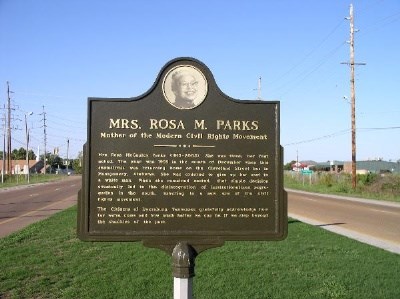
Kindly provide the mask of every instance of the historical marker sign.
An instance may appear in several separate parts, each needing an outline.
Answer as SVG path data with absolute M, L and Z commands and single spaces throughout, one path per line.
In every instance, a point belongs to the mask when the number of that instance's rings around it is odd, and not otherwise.
M 180 240 L 200 243 L 205 240 L 279 240 L 285 238 L 287 231 L 287 209 L 286 196 L 283 189 L 282 158 L 279 135 L 279 102 L 251 101 L 237 101 L 223 94 L 217 86 L 209 69 L 199 61 L 189 58 L 180 58 L 167 63 L 160 73 L 153 87 L 144 95 L 134 98 L 88 98 L 88 142 L 84 151 L 85 160 L 83 181 L 78 210 L 78 234 L 82 240 L 130 241 L 143 240 L 153 242 L 173 244 Z

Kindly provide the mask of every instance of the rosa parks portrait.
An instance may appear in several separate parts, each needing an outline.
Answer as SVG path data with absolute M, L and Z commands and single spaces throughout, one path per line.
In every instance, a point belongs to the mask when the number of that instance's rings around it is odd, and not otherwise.
M 207 82 L 205 77 L 201 71 L 194 67 L 189 65 L 180 65 L 170 70 L 165 76 L 163 84 L 163 92 L 166 99 L 170 104 L 179 109 L 191 109 L 196 107 L 203 102 L 207 94 Z

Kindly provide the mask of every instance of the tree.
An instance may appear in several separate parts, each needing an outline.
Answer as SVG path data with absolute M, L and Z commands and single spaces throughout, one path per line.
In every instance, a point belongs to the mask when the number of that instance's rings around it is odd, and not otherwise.
M 26 151 L 25 149 L 21 147 L 20 149 L 14 149 L 11 154 L 11 158 L 14 160 L 21 160 L 26 159 Z
M 29 160 L 36 160 L 36 156 L 34 152 L 32 151 L 34 150 L 29 150 L 28 152 L 28 156 Z
M 292 161 L 284 165 L 283 169 L 286 170 L 292 170 L 292 165 L 297 162 L 293 160 Z
M 14 160 L 26 160 L 26 149 L 22 147 L 18 149 L 14 149 L 11 153 L 11 159 Z M 29 160 L 35 160 L 36 158 L 36 156 L 32 150 L 29 150 L 28 152 Z M 1 151 L 1 158 L 3 157 L 2 154 L 3 154 Z
M 63 163 L 63 159 L 57 155 L 49 153 L 46 153 L 46 165 L 47 167 L 51 167 L 50 172 L 51 174 L 52 169 L 60 169 L 58 168 L 64 169 L 65 167 Z M 41 161 L 45 160 L 44 159 L 44 155 L 41 155 L 40 158 Z
M 75 173 L 77 173 L 81 174 L 82 172 L 82 166 L 83 154 L 84 153 L 80 152 L 79 151 L 78 158 L 73 160 L 72 164 L 73 170 L 74 168 Z
M 63 161 L 63 159 L 57 155 L 51 155 L 52 160 L 51 161 L 50 165 L 54 168 L 65 168 Z

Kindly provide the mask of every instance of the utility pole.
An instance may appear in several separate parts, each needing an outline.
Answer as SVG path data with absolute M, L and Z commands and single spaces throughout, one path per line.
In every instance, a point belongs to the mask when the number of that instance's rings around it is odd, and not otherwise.
M 258 80 L 258 84 L 257 89 L 253 89 L 254 91 L 257 90 L 257 100 L 261 100 L 261 75 Z
M 46 149 L 47 141 L 46 126 L 47 128 L 46 123 L 46 113 L 44 109 L 44 106 L 42 106 L 43 110 L 43 121 L 44 125 L 43 123 L 44 133 L 44 174 L 46 174 L 46 166 L 47 168 L 46 161 Z
M 25 114 L 25 122 L 26 140 L 26 155 L 27 175 L 27 182 L 29 185 L 30 181 L 30 174 L 29 157 L 29 132 L 27 120 L 27 117 L 33 114 L 33 112 L 29 112 Z
M 7 173 L 10 174 L 12 173 L 12 170 L 11 147 L 11 105 L 10 90 L 9 83 L 7 80 L 7 100 L 8 98 L 7 105 L 7 112 L 8 110 L 7 117 Z
M 357 184 L 356 175 L 356 131 L 355 98 L 355 81 L 354 48 L 354 23 L 353 6 L 351 3 L 350 8 L 350 70 L 351 100 L 351 124 L 352 146 L 352 186 L 354 190 Z
M 354 52 L 354 33 L 359 31 L 354 29 L 354 21 L 353 6 L 354 5 L 350 4 L 350 16 L 345 18 L 350 21 L 350 42 L 349 40 L 350 48 L 350 62 L 342 64 L 348 64 L 350 67 L 350 72 L 351 106 L 351 133 L 352 155 L 352 172 L 351 170 L 352 176 L 352 188 L 355 189 L 357 184 L 356 175 L 356 117 L 355 94 L 355 65 L 365 65 L 365 63 L 355 63 Z
M 7 122 L 6 113 L 4 110 L 4 116 L 3 133 L 3 149 L 2 162 L 1 179 L 2 183 L 4 183 L 5 165 L 6 146 L 6 128 Z M 5 110 L 5 105 L 4 108 Z
M 68 138 L 67 141 L 67 175 L 69 171 L 68 169 L 69 165 L 69 142 L 70 142 Z

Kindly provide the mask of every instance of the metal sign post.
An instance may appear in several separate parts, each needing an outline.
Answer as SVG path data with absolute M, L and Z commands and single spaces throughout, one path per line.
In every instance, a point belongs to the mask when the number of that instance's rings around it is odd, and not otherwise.
M 172 255 L 172 261 L 174 281 L 174 299 L 193 299 L 193 282 L 195 262 L 196 253 L 191 246 L 184 242 L 179 242 L 173 250 Z

